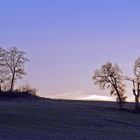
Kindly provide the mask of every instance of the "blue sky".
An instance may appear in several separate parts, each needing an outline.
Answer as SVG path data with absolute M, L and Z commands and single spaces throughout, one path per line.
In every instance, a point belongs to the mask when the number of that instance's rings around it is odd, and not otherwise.
M 27 52 L 30 60 L 29 64 L 27 66 L 28 75 L 24 78 L 23 82 L 28 82 L 40 90 L 39 95 L 48 97 L 59 98 L 71 98 L 75 99 L 95 95 L 107 95 L 107 93 L 99 90 L 93 83 L 92 78 L 94 70 L 107 61 L 111 61 L 119 64 L 123 71 L 127 74 L 131 74 L 132 66 L 134 61 L 140 54 L 140 7 L 140 1 L 136 0 L 132 1 L 133 0 L 23 0 L 25 1 L 17 0 L 5 0 L 0 2 L 0 47 L 7 47 L 14 45 Z M 131 92 L 126 92 L 130 97 L 132 96 Z

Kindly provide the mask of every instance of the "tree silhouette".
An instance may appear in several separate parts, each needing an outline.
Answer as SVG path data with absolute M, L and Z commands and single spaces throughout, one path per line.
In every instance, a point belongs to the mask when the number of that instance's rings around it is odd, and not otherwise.
M 125 90 L 125 86 L 123 82 L 123 77 L 122 72 L 117 64 L 113 64 L 110 62 L 108 62 L 101 67 L 101 68 L 96 70 L 93 77 L 93 80 L 95 80 L 95 84 L 98 84 L 101 89 L 105 89 L 106 88 L 110 90 L 110 95 L 112 95 L 116 96 L 116 100 L 118 103 L 121 110 L 122 108 L 122 106 L 124 102 L 125 102 L 127 97 L 125 96 L 124 95 Z
M 4 50 L 4 54 L 2 58 L 3 60 L 2 64 L 3 63 L 5 67 L 5 69 L 7 69 L 9 73 L 10 85 L 10 91 L 12 91 L 14 86 L 14 84 L 19 77 L 19 79 L 23 78 L 24 74 L 25 76 L 26 74 L 24 67 L 25 64 L 28 60 L 25 56 L 26 53 L 17 49 L 16 47 L 12 47 L 6 50 Z
M 135 97 L 135 110 L 139 111 L 138 110 L 140 109 L 139 106 L 140 90 L 140 57 L 138 57 L 135 61 L 134 68 L 133 66 L 134 77 L 133 78 L 127 77 L 126 76 L 126 80 L 128 80 L 132 82 L 133 88 L 133 94 Z
M 5 88 L 6 85 L 7 87 L 7 83 L 9 82 L 9 71 L 6 67 L 4 60 L 5 50 L 2 48 L 0 48 L 0 91 Z

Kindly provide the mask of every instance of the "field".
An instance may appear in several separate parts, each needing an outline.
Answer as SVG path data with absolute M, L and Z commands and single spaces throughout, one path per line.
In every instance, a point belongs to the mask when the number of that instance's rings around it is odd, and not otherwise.
M 33 100 L 18 99 L 14 100 L 10 100 L 0 101 L 0 140 L 140 140 L 140 114 L 136 114 L 129 111 L 128 110 L 120 111 L 116 103 L 106 102 L 95 102 L 73 101 L 55 100 L 45 99 Z M 133 104 L 128 103 L 125 108 L 132 108 Z

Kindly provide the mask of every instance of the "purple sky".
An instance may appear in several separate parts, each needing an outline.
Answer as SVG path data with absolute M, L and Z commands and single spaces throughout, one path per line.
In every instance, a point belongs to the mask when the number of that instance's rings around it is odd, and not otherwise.
M 28 82 L 40 90 L 39 95 L 48 97 L 59 98 L 70 98 L 74 99 L 81 98 L 87 98 L 94 95 L 101 95 L 105 96 L 109 94 L 99 90 L 93 83 L 92 78 L 94 70 L 99 67 L 107 61 L 111 61 L 119 64 L 125 74 L 131 74 L 133 63 L 138 56 L 140 56 L 140 3 L 139 1 L 125 0 L 58 0 L 26 0 L 22 1 L 16 0 L 5 0 L 0 2 L 0 46 L 3 47 L 16 46 L 27 52 L 30 61 L 27 67 L 28 76 L 24 77 L 23 83 Z M 127 93 L 131 99 L 132 93 L 128 91 Z

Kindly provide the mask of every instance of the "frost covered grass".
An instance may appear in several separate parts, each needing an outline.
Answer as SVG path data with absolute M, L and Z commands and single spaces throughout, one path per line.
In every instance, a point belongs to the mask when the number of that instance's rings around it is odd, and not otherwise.
M 23 99 L 19 99 L 9 100 L 0 101 L 0 139 L 9 140 L 40 140 L 48 139 L 53 140 L 65 140 L 63 139 L 70 140 L 104 140 L 108 139 L 109 140 L 135 140 L 139 139 L 140 135 L 139 130 L 140 132 L 140 114 L 136 114 L 131 112 L 132 111 L 124 110 L 122 111 L 118 109 L 117 103 L 108 102 L 104 102 L 72 101 L 60 100 L 40 99 L 33 99 L 31 100 Z M 133 103 L 128 103 L 125 107 L 128 109 L 133 107 Z

